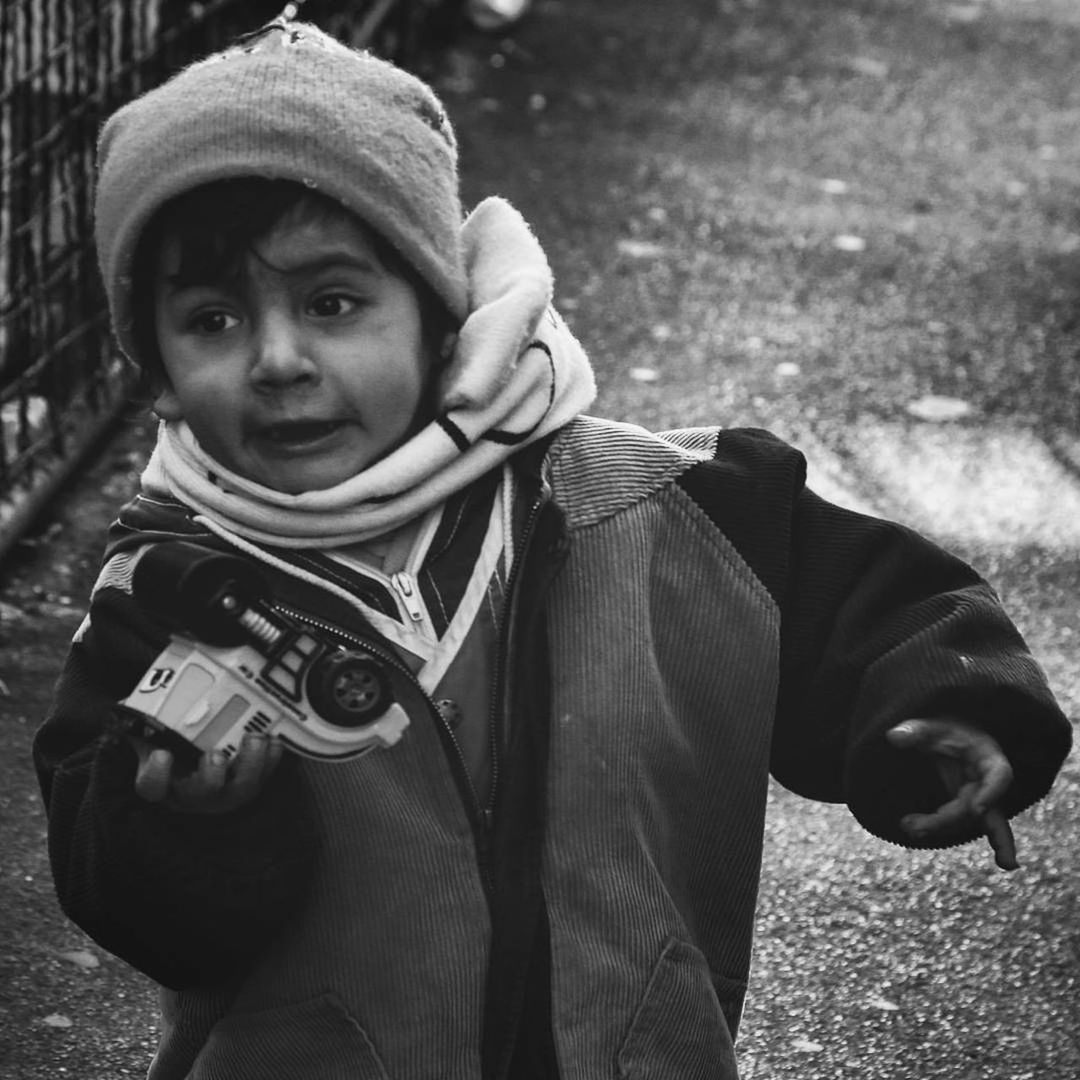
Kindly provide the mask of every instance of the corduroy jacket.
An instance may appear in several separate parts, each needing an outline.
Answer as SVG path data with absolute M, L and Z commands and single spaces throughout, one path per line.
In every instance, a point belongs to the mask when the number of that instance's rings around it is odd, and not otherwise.
M 904 718 L 953 715 L 983 726 L 1001 743 L 1016 773 L 1003 809 L 1011 816 L 1045 795 L 1070 746 L 1070 729 L 1029 651 L 987 584 L 969 567 L 906 528 L 829 505 L 805 488 L 802 456 L 766 432 L 694 429 L 657 436 L 631 426 L 579 417 L 542 448 L 518 455 L 522 512 L 494 672 L 492 813 L 479 808 L 436 709 L 402 669 L 394 686 L 413 721 L 398 745 L 348 763 L 317 763 L 288 756 L 255 802 L 229 815 L 185 815 L 142 802 L 133 792 L 134 754 L 112 725 L 112 704 L 130 691 L 166 640 L 162 625 L 132 598 L 116 556 L 176 535 L 219 547 L 182 506 L 135 499 L 114 524 L 104 569 L 34 749 L 49 817 L 52 868 L 63 909 L 98 942 L 163 984 L 163 1035 L 150 1075 L 156 1080 L 564 1077 L 735 1078 L 733 1041 L 747 983 L 769 773 L 805 797 L 847 803 L 862 825 L 886 841 L 908 844 L 898 818 L 945 800 L 934 773 L 918 755 L 890 748 L 882 734 Z M 309 581 L 269 567 L 277 599 L 291 611 L 362 642 L 373 634 L 359 610 Z

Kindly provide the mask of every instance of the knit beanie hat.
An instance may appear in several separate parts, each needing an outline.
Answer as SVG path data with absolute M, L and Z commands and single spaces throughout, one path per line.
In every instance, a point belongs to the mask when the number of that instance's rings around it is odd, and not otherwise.
M 118 344 L 129 357 L 136 360 L 132 311 L 132 263 L 140 235 L 155 212 L 168 200 L 194 187 L 225 178 L 254 177 L 294 180 L 337 200 L 393 245 L 461 321 L 467 315 L 468 299 L 460 236 L 462 212 L 458 187 L 456 138 L 440 101 L 426 84 L 388 62 L 347 47 L 308 23 L 277 22 L 243 43 L 195 63 L 112 114 L 99 139 L 95 232 L 98 255 Z

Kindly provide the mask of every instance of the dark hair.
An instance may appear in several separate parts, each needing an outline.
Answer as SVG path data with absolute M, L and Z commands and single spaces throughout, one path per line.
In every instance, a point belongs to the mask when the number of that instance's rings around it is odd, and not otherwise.
M 161 246 L 166 234 L 177 237 L 180 245 L 178 275 L 197 281 L 225 280 L 240 273 L 245 255 L 297 206 L 308 202 L 316 214 L 348 215 L 347 209 L 335 200 L 294 181 L 248 177 L 211 182 L 189 190 L 161 205 L 142 232 L 133 258 L 132 281 L 133 336 L 138 352 L 140 391 L 154 394 L 166 376 L 156 336 L 154 286 Z M 389 241 L 358 218 L 354 219 L 364 228 L 383 267 L 391 274 L 409 283 L 419 298 L 425 346 L 437 362 L 443 337 L 459 326 L 444 302 Z

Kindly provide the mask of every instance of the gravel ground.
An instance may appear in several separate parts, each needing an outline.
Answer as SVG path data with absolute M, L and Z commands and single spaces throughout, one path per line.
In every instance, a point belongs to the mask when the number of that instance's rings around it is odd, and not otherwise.
M 1080 19 L 1069 0 L 985 0 L 979 3 L 742 0 L 540 3 L 511 41 L 474 37 L 449 57 L 439 79 L 461 135 L 467 196 L 504 193 L 532 220 L 558 271 L 559 302 L 592 354 L 602 392 L 595 411 L 660 427 L 693 422 L 759 423 L 839 448 L 852 417 L 894 419 L 920 394 L 950 394 L 971 403 L 980 422 L 1012 421 L 1076 431 L 1078 218 L 1075 63 L 1080 56 Z M 1022 870 L 1004 876 L 976 846 L 931 856 L 891 848 L 862 833 L 840 808 L 810 804 L 776 788 L 770 805 L 755 970 L 739 1046 L 745 1078 L 934 1080 L 1075 1080 L 1080 1074 L 1077 901 L 1080 770 L 1074 755 L 1052 796 L 1017 822 Z M 69 926 L 54 904 L 44 852 L 45 825 L 26 754 L 99 555 L 101 528 L 133 483 L 149 439 L 145 419 L 135 415 L 56 509 L 36 543 L 23 546 L 4 569 L 0 633 L 0 850 L 0 1080 L 71 1076 L 86 1080 L 142 1075 L 155 1036 L 152 988 Z M 1080 551 L 972 543 L 965 551 L 1003 594 L 1073 717 L 1079 715 Z

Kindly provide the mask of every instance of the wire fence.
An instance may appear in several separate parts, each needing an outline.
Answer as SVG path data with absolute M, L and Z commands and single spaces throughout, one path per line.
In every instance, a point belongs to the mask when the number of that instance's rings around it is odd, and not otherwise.
M 100 124 L 112 110 L 193 59 L 264 23 L 282 11 L 281 0 L 0 0 L 0 559 L 23 533 L 128 403 L 133 381 L 113 348 L 92 245 L 91 212 L 94 149 Z M 448 33 L 450 0 L 311 0 L 303 15 L 338 37 L 403 62 L 421 46 L 420 37 L 441 19 L 437 32 Z

